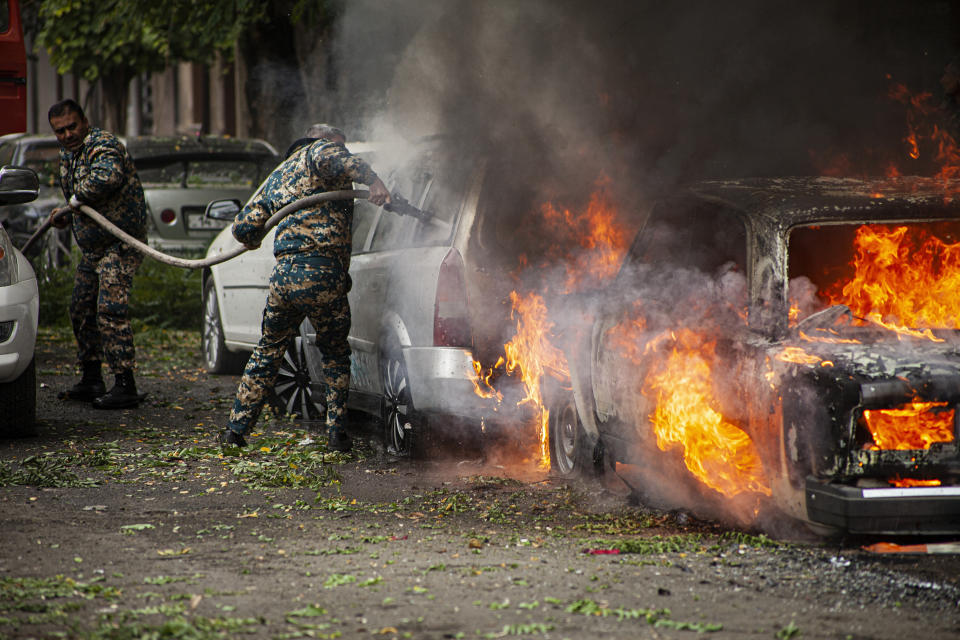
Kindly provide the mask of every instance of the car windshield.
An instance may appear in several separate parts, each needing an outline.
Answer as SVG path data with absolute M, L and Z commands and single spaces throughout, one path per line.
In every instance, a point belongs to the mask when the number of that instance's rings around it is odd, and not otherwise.
M 141 181 L 145 187 L 214 188 L 253 188 L 259 184 L 264 172 L 261 164 L 250 160 L 221 159 L 214 156 L 209 158 L 182 160 L 171 159 L 165 161 L 137 160 L 138 170 Z
M 792 323 L 808 317 L 819 326 L 826 322 L 831 325 L 841 321 L 856 326 L 871 326 L 889 329 L 917 331 L 960 328 L 960 304 L 955 293 L 960 285 L 960 220 L 880 224 L 857 223 L 805 226 L 792 230 L 789 237 L 789 273 L 788 296 Z M 847 307 L 850 313 L 818 313 L 833 306 Z

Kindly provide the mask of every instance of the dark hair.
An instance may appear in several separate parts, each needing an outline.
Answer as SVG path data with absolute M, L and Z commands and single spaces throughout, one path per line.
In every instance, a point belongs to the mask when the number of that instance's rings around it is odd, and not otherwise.
M 69 98 L 60 101 L 52 105 L 48 111 L 48 122 L 54 117 L 62 116 L 69 112 L 73 112 L 77 114 L 81 120 L 85 119 L 85 115 L 81 106 L 74 100 Z

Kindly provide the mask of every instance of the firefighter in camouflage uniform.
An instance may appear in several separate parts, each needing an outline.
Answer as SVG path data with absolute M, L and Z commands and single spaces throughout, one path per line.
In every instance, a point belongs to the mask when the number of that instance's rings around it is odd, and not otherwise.
M 51 213 L 52 224 L 59 229 L 72 224 L 73 235 L 81 252 L 70 304 L 70 316 L 78 347 L 78 360 L 82 373 L 81 381 L 63 393 L 61 397 L 92 402 L 94 407 L 105 409 L 117 409 L 135 407 L 142 398 L 137 392 L 133 374 L 135 359 L 133 336 L 128 313 L 128 302 L 134 274 L 142 261 L 141 254 L 113 236 L 79 211 L 69 206 L 56 209 Z M 48 119 L 60 145 L 60 182 L 66 201 L 88 205 L 135 238 L 146 240 L 146 208 L 143 190 L 132 160 L 124 145 L 116 136 L 99 128 L 90 126 L 79 104 L 69 99 L 53 104 L 48 113 Z M 101 359 L 105 359 L 109 369 L 115 376 L 115 386 L 107 393 L 101 371 Z
M 254 424 L 273 385 L 290 338 L 294 336 L 304 318 L 309 318 L 316 331 L 316 344 L 322 354 L 327 409 L 326 422 L 329 448 L 339 451 L 349 451 L 351 442 L 344 429 L 346 403 L 350 377 L 350 348 L 347 340 L 351 319 L 348 299 L 353 200 L 326 202 L 294 212 L 277 225 L 273 249 L 276 260 L 262 321 L 262 335 L 244 370 L 226 428 L 217 438 L 222 445 L 246 446 L 244 435 Z M 386 186 L 368 164 L 348 151 L 341 130 L 327 125 L 314 125 L 303 138 L 291 145 L 285 161 L 268 177 L 262 190 L 237 216 L 232 229 L 235 238 L 249 248 L 260 246 L 266 220 L 284 206 L 315 193 L 352 189 L 353 181 L 369 185 L 371 203 L 378 205 L 391 201 Z

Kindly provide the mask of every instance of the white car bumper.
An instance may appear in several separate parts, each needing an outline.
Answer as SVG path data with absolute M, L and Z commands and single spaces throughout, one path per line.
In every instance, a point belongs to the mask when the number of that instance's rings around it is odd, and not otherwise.
M 495 401 L 477 394 L 474 382 L 477 378 L 473 365 L 472 353 L 467 349 L 442 347 L 409 347 L 403 349 L 413 404 L 420 411 L 435 412 L 471 418 L 478 418 L 496 409 Z

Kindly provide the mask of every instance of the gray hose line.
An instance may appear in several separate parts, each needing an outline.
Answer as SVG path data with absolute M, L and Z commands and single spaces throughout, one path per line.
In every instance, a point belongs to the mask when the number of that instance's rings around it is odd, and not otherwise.
M 137 239 L 119 228 L 94 209 L 81 203 L 78 208 L 85 214 L 114 236 L 148 256 L 170 266 L 192 269 L 203 268 L 224 262 L 237 256 L 246 251 L 246 247 L 238 243 L 237 247 L 228 250 L 218 255 L 202 259 L 186 259 L 165 254 Z M 368 190 L 342 190 L 319 193 L 303 198 L 281 208 L 267 220 L 264 226 L 264 235 L 284 218 L 294 212 L 326 201 L 341 200 L 357 198 L 366 198 L 370 195 Z

